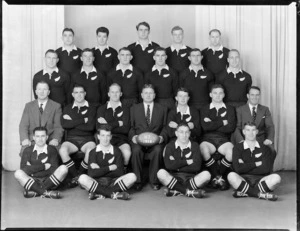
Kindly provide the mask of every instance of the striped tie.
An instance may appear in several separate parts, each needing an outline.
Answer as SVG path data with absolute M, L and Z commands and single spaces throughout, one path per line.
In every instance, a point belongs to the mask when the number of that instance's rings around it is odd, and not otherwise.
M 252 122 L 255 122 L 257 113 L 256 114 L 255 107 L 252 107 Z
M 39 110 L 42 115 L 43 113 L 43 104 L 40 104 Z
M 148 127 L 150 124 L 150 105 L 148 105 L 146 115 L 146 120 Z

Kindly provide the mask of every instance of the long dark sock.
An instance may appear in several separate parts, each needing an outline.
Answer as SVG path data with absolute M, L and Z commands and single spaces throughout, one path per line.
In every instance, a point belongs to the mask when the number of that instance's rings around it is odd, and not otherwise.
M 210 160 L 209 158 L 206 162 L 205 160 L 205 165 L 211 174 L 212 175 L 212 179 L 218 175 L 220 175 L 218 169 L 219 166 L 218 165 L 216 161 L 211 157 L 210 156 Z
M 195 182 L 194 178 L 192 178 L 188 181 L 187 188 L 193 190 L 199 189 L 198 188 Z
M 64 162 L 64 166 L 65 164 L 68 168 L 68 172 L 71 177 L 72 178 L 73 178 L 77 176 L 77 171 L 75 165 L 75 164 L 72 159 L 68 160 L 70 161 Z
M 83 160 L 82 161 L 79 168 L 79 175 L 86 173 L 87 173 L 88 168 L 88 164 Z
M 25 184 L 24 186 L 25 190 L 29 191 L 30 190 L 35 192 L 39 194 L 40 195 L 41 195 L 46 191 L 41 187 L 39 185 L 34 179 L 30 178 Z
M 179 183 L 177 179 L 173 177 L 170 182 L 167 186 L 170 190 L 171 189 L 181 192 L 183 194 L 187 193 L 186 192 L 186 187 L 182 184 L 180 182 Z
M 226 179 L 229 172 L 230 172 L 231 168 L 231 166 L 232 162 L 228 161 L 225 157 L 223 158 L 222 158 L 220 166 L 220 174 Z
M 239 191 L 243 193 L 247 194 L 251 197 L 258 197 L 259 190 L 255 188 L 250 186 L 246 181 L 242 181 L 238 188 L 237 187 L 237 191 Z
M 265 193 L 273 191 L 267 186 L 267 185 L 265 181 L 263 181 L 259 182 L 259 183 L 255 185 L 255 189 L 256 188 L 261 192 Z
M 58 187 L 59 186 L 61 182 L 56 178 L 54 174 L 53 174 L 48 178 L 47 178 L 44 184 L 44 186 L 45 190 L 46 190 L 50 189 L 54 187 Z

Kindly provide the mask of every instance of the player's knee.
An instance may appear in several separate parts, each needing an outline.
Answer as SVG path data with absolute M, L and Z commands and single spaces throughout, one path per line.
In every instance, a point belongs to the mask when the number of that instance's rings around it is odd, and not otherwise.
M 225 153 L 225 157 L 228 161 L 232 161 L 232 150 L 228 149 L 227 149 Z
M 274 184 L 280 184 L 281 180 L 281 177 L 277 174 L 272 174 L 271 177 L 272 184 L 276 185 Z
M 59 153 L 61 157 L 68 157 L 69 156 L 68 147 L 63 144 L 59 150 Z
M 209 171 L 206 170 L 201 173 L 201 174 L 204 180 L 209 181 L 211 178 L 211 173 L 210 175 Z
M 159 179 L 165 179 L 167 176 L 167 171 L 163 169 L 160 169 L 157 173 L 158 180 Z
M 231 184 L 235 182 L 236 182 L 237 178 L 237 174 L 234 172 L 230 172 L 227 177 L 227 179 L 229 182 Z
M 131 183 L 132 183 L 136 182 L 137 178 L 135 174 L 133 173 L 128 173 L 127 176 Z
M 68 169 L 66 165 L 60 165 L 57 170 L 59 175 L 67 175 L 68 171 Z
M 17 179 L 21 179 L 24 175 L 25 174 L 24 171 L 19 169 L 20 170 L 16 170 L 14 174 L 14 177 Z
M 78 179 L 78 183 L 81 185 L 85 185 L 89 178 L 86 174 L 84 174 L 80 175 L 80 177 Z

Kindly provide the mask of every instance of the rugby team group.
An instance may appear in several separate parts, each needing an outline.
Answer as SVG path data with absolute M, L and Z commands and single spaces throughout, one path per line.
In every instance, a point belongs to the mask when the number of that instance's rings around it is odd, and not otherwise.
M 274 126 L 269 108 L 259 104 L 261 89 L 257 86 L 252 86 L 252 76 L 242 69 L 239 50 L 223 47 L 221 40 L 221 32 L 217 29 L 213 29 L 208 33 L 210 45 L 205 49 L 191 48 L 183 44 L 184 30 L 178 26 L 173 27 L 171 31 L 172 44 L 165 49 L 149 39 L 150 25 L 146 22 L 141 22 L 136 26 L 138 41 L 116 50 L 108 45 L 109 31 L 106 27 L 99 27 L 96 31 L 97 46 L 91 49 L 87 48 L 82 50 L 75 46 L 75 34 L 71 28 L 65 28 L 62 33 L 63 46 L 55 50 L 50 48 L 45 54 L 45 68 L 34 75 L 33 82 L 34 100 L 26 104 L 19 126 L 21 149 L 21 164 L 14 176 L 24 189 L 23 194 L 25 198 L 39 197 L 56 199 L 61 198 L 61 191 L 79 186 L 87 191 L 90 200 L 108 198 L 126 200 L 130 198 L 129 191 L 141 191 L 148 181 L 153 190 L 158 190 L 165 185 L 165 196 L 185 196 L 193 198 L 206 198 L 205 186 L 218 190 L 227 190 L 232 186 L 234 198 L 254 197 L 276 202 L 278 196 L 272 192 L 279 184 L 281 180 L 280 176 L 272 171 L 276 153 L 274 146 Z M 152 145 L 144 145 L 137 137 L 146 131 L 156 135 L 158 141 Z M 76 161 L 74 157 L 81 154 L 82 158 Z

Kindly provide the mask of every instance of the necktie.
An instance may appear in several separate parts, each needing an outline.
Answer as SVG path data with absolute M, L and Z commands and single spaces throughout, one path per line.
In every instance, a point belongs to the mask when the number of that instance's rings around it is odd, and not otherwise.
M 150 105 L 148 105 L 147 108 L 146 116 L 146 120 L 148 127 L 150 124 Z
M 43 104 L 40 104 L 39 110 L 42 115 L 43 113 Z
M 256 116 L 256 114 L 255 107 L 252 107 L 252 122 L 255 122 Z

